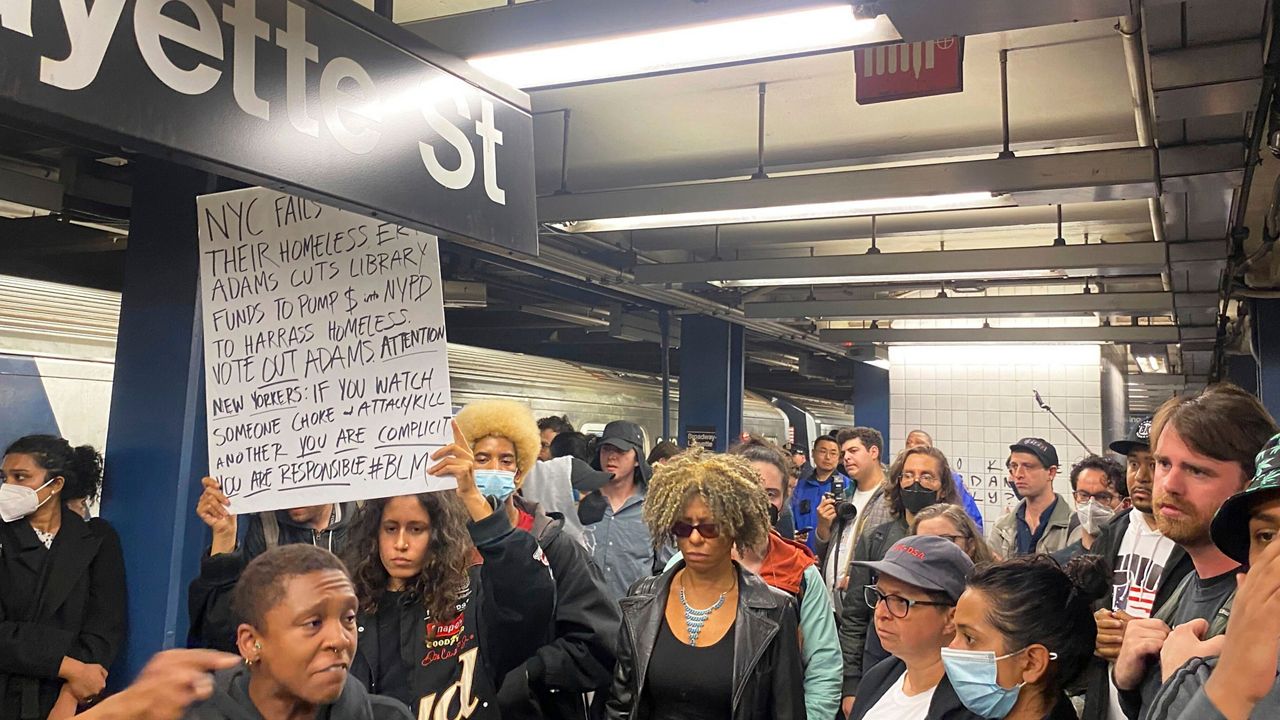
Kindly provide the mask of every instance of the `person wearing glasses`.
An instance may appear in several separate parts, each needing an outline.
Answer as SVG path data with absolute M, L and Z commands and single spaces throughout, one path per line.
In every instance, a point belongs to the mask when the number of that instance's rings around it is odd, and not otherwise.
M 969 514 L 966 508 L 951 504 L 935 504 L 925 508 L 915 515 L 910 531 L 912 535 L 933 535 L 945 538 L 956 544 L 977 565 L 998 560 Z
M 773 588 L 732 559 L 735 547 L 740 552 L 767 544 L 770 528 L 767 498 L 755 469 L 742 457 L 694 451 L 682 454 L 656 469 L 648 489 L 643 515 L 656 547 L 673 539 L 683 558 L 658 576 L 638 581 L 621 603 L 623 619 L 613 686 L 606 707 L 609 720 L 643 720 L 666 718 L 693 720 L 798 720 L 806 716 L 796 602 L 788 593 Z
M 937 448 L 920 446 L 905 450 L 899 454 L 889 472 L 889 482 L 884 495 L 893 519 L 863 533 L 854 549 L 852 566 L 848 573 L 848 587 L 841 603 L 839 633 L 844 664 L 843 703 L 846 714 L 857 696 L 864 669 L 871 667 L 863 659 L 868 644 L 874 651 L 880 636 L 868 629 L 876 618 L 863 600 L 863 588 L 872 582 L 871 570 L 866 563 L 882 560 L 891 547 L 907 536 L 917 513 L 936 503 L 957 504 L 959 500 L 947 457 Z
M 1128 504 L 1128 491 L 1125 480 L 1125 472 L 1120 463 L 1108 457 L 1089 455 L 1072 466 L 1070 477 L 1076 511 L 1076 526 L 1071 533 L 1073 541 L 1063 549 L 1051 555 L 1063 565 L 1077 555 L 1098 552 L 1093 549 L 1102 531 Z
M 1072 542 L 1071 534 L 1077 523 L 1073 505 L 1053 490 L 1059 463 L 1056 448 L 1043 438 L 1027 437 L 1010 446 L 1011 453 L 1007 462 L 1009 478 L 1021 499 L 1017 507 L 997 521 L 991 536 L 992 548 L 1002 558 L 1041 553 L 1049 554 L 1063 549 Z
M 858 588 L 863 604 L 874 611 L 876 632 L 885 648 L 893 655 L 869 669 L 863 677 L 856 701 L 846 712 L 847 720 L 965 720 L 975 717 L 964 705 L 946 678 L 942 662 L 942 651 L 955 637 L 955 605 L 964 590 L 966 579 L 973 569 L 973 561 L 954 543 L 940 536 L 909 536 L 894 544 L 880 561 L 855 561 L 857 565 L 875 574 L 875 581 Z

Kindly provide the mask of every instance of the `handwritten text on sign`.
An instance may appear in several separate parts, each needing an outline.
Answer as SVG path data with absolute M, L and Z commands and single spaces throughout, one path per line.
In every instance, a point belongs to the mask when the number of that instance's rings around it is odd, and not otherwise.
M 451 478 L 428 478 L 429 455 L 450 440 L 451 407 L 437 237 L 260 187 L 200 197 L 198 203 L 210 472 L 219 479 L 235 514 L 453 488 Z

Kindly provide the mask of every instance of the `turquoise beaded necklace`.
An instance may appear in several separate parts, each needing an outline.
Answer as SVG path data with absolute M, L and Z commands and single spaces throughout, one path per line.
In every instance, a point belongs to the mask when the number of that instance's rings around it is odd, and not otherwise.
M 684 609 L 686 628 L 689 638 L 689 646 L 696 646 L 697 640 L 708 618 L 725 603 L 728 591 L 722 592 L 716 602 L 710 607 L 703 609 L 697 609 L 690 606 L 686 599 L 685 589 L 682 582 L 680 589 L 680 600 Z

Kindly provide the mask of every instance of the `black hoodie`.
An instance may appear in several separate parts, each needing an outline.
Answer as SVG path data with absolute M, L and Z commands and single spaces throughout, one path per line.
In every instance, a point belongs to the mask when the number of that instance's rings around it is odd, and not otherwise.
M 245 666 L 241 665 L 215 674 L 215 687 L 213 695 L 208 699 L 192 707 L 184 716 L 184 720 L 263 720 L 262 716 L 252 702 L 248 694 L 249 672 Z M 348 676 L 344 689 L 335 702 L 320 709 L 315 720 L 412 720 L 408 710 L 398 701 L 378 695 L 369 695 L 358 680 Z
M 200 575 L 190 583 L 188 599 L 190 623 L 188 646 L 211 648 L 235 654 L 238 650 L 235 643 L 236 629 L 239 623 L 231 611 L 231 592 L 247 564 L 268 549 L 261 514 L 248 515 L 243 541 L 234 552 L 211 556 L 207 550 L 201 560 Z M 337 520 L 322 531 L 316 532 L 309 526 L 293 522 L 285 509 L 274 513 L 278 534 L 276 545 L 309 543 L 340 555 L 345 543 L 348 529 L 357 511 L 356 503 L 350 502 L 340 504 Z

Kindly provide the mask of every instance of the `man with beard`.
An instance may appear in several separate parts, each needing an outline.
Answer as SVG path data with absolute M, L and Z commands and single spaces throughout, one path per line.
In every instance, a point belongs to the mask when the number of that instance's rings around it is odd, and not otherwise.
M 1162 406 L 1153 421 L 1155 471 L 1152 494 L 1156 528 L 1188 554 L 1194 567 L 1151 618 L 1128 620 L 1112 674 L 1125 714 L 1132 719 L 1144 717 L 1162 680 L 1160 653 L 1172 628 L 1198 620 L 1208 621 L 1200 629 L 1205 639 L 1223 633 L 1234 597 L 1239 563 L 1221 551 L 1213 542 L 1209 531 L 1214 514 L 1229 497 L 1242 490 L 1255 473 L 1255 456 L 1279 428 L 1258 399 L 1234 386 L 1216 384 L 1194 397 L 1173 398 Z
M 1126 478 L 1132 509 L 1120 512 L 1113 521 L 1103 526 L 1091 549 L 1106 560 L 1113 573 L 1113 592 L 1094 615 L 1097 622 L 1096 656 L 1086 672 L 1087 689 L 1083 720 L 1123 720 L 1124 715 L 1110 680 L 1110 665 L 1118 655 L 1125 628 L 1131 619 L 1147 619 L 1163 605 L 1171 593 L 1192 568 L 1191 559 L 1183 549 L 1159 531 L 1154 514 L 1152 491 L 1155 465 L 1150 446 L 1151 417 L 1138 423 L 1129 438 L 1110 443 L 1110 450 L 1126 457 Z

